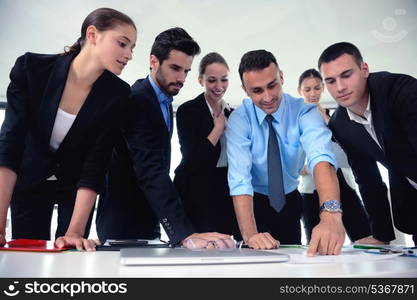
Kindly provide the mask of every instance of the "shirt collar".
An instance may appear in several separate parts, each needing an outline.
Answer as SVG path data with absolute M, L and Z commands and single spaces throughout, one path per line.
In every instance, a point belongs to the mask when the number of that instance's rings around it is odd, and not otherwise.
M 157 97 L 158 102 L 162 104 L 166 103 L 167 104 L 171 104 L 173 100 L 173 97 L 171 96 L 166 95 L 153 80 L 151 75 L 149 75 L 148 78 L 151 85 L 154 90 Z
M 281 122 L 282 116 L 285 110 L 286 98 L 284 92 L 281 96 L 280 103 L 278 108 L 275 112 L 271 114 L 273 116 L 274 120 L 278 122 L 279 123 Z M 265 112 L 253 103 L 255 110 L 256 115 L 259 123 L 259 125 L 261 125 L 267 115 Z
M 352 112 L 347 108 L 347 111 L 349 119 L 358 123 L 363 124 L 371 124 L 372 120 L 372 116 L 370 106 L 370 95 L 368 98 L 368 102 L 367 107 L 364 112 L 364 118 L 360 116 L 359 116 Z
M 222 111 L 226 110 L 225 109 L 229 111 L 230 113 L 231 108 L 228 103 L 226 103 L 223 99 L 221 104 L 222 108 Z M 204 94 L 203 93 L 205 101 L 207 105 L 211 115 L 213 116 L 213 111 L 211 107 Z

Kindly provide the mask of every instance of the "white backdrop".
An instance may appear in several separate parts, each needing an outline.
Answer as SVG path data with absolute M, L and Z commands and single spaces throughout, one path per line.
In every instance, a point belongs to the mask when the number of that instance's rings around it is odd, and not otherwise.
M 316 67 L 319 55 L 330 44 L 341 41 L 350 41 L 357 45 L 361 50 L 372 71 L 383 70 L 406 73 L 417 77 L 416 59 L 417 47 L 417 0 L 315 0 L 256 0 L 198 0 L 123 0 L 0 0 L 0 39 L 1 45 L 0 68 L 0 99 L 4 97 L 9 80 L 8 76 L 16 58 L 27 51 L 46 53 L 59 53 L 65 45 L 71 45 L 80 35 L 81 23 L 89 12 L 98 7 L 112 7 L 129 15 L 136 23 L 139 31 L 137 47 L 134 52 L 134 58 L 125 69 L 121 77 L 131 84 L 137 79 L 148 74 L 148 57 L 153 40 L 158 33 L 173 26 L 180 26 L 187 30 L 201 46 L 202 54 L 195 59 L 192 71 L 183 89 L 177 97 L 174 103 L 178 104 L 194 97 L 202 91 L 196 80 L 199 61 L 204 54 L 215 50 L 225 56 L 231 69 L 229 90 L 225 98 L 233 106 L 238 106 L 245 95 L 241 89 L 237 69 L 241 57 L 246 51 L 263 48 L 274 53 L 284 73 L 285 92 L 296 94 L 298 76 L 307 68 Z M 325 99 L 330 102 L 329 96 L 326 92 Z

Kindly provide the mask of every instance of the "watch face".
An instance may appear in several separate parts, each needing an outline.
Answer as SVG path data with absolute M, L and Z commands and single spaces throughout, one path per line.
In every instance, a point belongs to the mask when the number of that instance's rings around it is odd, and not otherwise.
M 335 211 L 340 209 L 340 202 L 335 200 L 331 200 L 324 202 L 324 207 L 326 210 Z

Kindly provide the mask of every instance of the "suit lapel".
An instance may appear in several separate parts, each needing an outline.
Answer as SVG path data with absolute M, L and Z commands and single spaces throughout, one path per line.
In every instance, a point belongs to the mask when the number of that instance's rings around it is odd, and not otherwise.
M 201 93 L 196 99 L 197 104 L 202 116 L 202 121 L 205 126 L 204 128 L 204 132 L 205 134 L 209 134 L 213 129 L 214 125 L 213 120 L 211 113 L 204 96 L 204 93 Z M 227 119 L 230 116 L 231 110 L 230 111 L 227 109 L 225 107 L 223 111 Z
M 70 145 L 79 143 L 80 139 L 84 138 L 84 134 L 85 129 L 89 127 L 89 125 L 92 121 L 97 119 L 96 116 L 100 111 L 100 109 L 104 104 L 99 103 L 111 95 L 111 91 L 108 90 L 111 85 L 107 84 L 108 75 L 108 71 L 104 71 L 103 73 L 96 81 L 93 85 L 73 123 L 64 139 L 61 144 L 58 150 L 66 147 Z
M 370 105 L 372 117 L 373 127 L 374 125 L 376 135 L 379 143 L 381 145 L 382 149 L 385 149 L 384 142 L 383 131 L 384 133 L 384 125 L 383 120 L 384 112 L 382 111 L 382 107 L 379 107 L 378 102 L 379 96 L 376 90 L 374 91 L 372 84 L 368 79 L 368 84 L 370 96 Z
M 59 56 L 56 61 L 55 65 L 49 77 L 41 103 L 38 114 L 38 118 L 41 134 L 40 136 L 42 145 L 43 144 L 49 145 L 57 111 L 66 82 L 70 65 L 74 55 L 72 54 L 63 56 Z
M 373 139 L 369 134 L 363 125 L 349 119 L 347 112 L 345 108 L 339 107 L 340 112 L 342 112 L 342 116 L 340 130 L 342 130 L 347 137 L 347 141 L 352 141 L 356 144 L 356 148 L 360 149 L 367 152 L 378 161 L 383 161 L 385 160 L 383 151 L 376 143 Z M 351 130 L 345 130 L 342 128 L 348 128 Z
M 164 132 L 167 133 L 166 137 L 170 138 L 172 134 L 172 122 L 171 123 L 171 128 L 169 133 L 163 114 L 161 110 L 160 104 L 157 98 L 157 96 L 148 78 L 147 77 L 144 81 L 143 86 L 146 92 L 150 99 L 150 103 L 152 107 L 155 112 L 154 115 L 158 120 L 158 126 L 159 126 L 165 129 Z M 172 107 L 169 108 L 170 112 L 170 117 L 172 121 L 172 119 Z
M 227 119 L 228 119 L 232 111 L 232 110 L 233 109 L 229 110 L 225 108 L 224 111 L 224 113 Z
M 205 93 L 201 93 L 196 99 L 197 105 L 201 119 L 201 121 L 204 127 L 203 132 L 206 136 L 210 133 L 214 126 L 213 121 L 210 110 L 205 99 L 204 94 Z
M 173 132 L 174 123 L 173 122 L 173 108 L 171 103 L 169 106 L 169 113 L 170 123 L 169 136 L 170 140 L 171 140 Z M 164 122 L 165 124 L 165 119 Z
M 143 83 L 143 92 L 148 99 L 146 99 L 149 103 L 152 110 L 148 112 L 149 116 L 156 122 L 156 128 L 152 129 L 156 133 L 160 134 L 160 140 L 162 144 L 166 146 L 166 156 L 167 164 L 166 162 L 167 172 L 169 173 L 171 161 L 171 139 L 173 131 L 173 112 L 172 105 L 169 105 L 169 111 L 171 123 L 171 127 L 169 131 L 168 130 L 160 105 L 155 92 L 148 78 L 146 78 Z

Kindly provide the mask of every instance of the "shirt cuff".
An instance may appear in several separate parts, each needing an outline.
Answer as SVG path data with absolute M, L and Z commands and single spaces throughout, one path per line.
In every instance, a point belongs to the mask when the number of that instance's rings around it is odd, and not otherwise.
M 249 195 L 253 196 L 253 188 L 254 187 L 243 184 L 239 184 L 241 185 L 234 186 L 234 187 L 230 189 L 230 195 L 233 196 L 245 195 Z
M 335 169 L 337 170 L 338 167 L 336 162 L 334 158 L 332 156 L 325 154 L 314 158 L 309 162 L 308 167 L 311 174 L 314 174 L 314 169 L 316 165 L 320 162 L 327 162 L 334 166 Z

